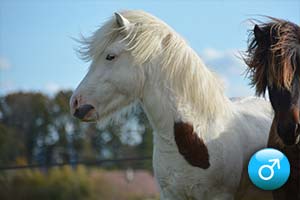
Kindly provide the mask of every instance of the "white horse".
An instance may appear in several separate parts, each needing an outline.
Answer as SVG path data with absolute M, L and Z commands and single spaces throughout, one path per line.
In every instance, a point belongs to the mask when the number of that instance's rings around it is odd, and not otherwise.
M 242 173 L 246 171 L 249 157 L 257 150 L 266 146 L 269 129 L 271 125 L 272 113 L 269 103 L 261 99 L 251 98 L 242 99 L 233 103 L 224 94 L 222 84 L 215 74 L 208 69 L 197 55 L 178 34 L 165 23 L 151 15 L 141 11 L 128 11 L 117 14 L 98 30 L 89 38 L 85 39 L 85 47 L 82 52 L 85 58 L 92 61 L 89 71 L 72 96 L 70 101 L 71 111 L 73 115 L 84 121 L 97 121 L 101 122 L 119 115 L 119 111 L 137 101 L 141 104 L 154 130 L 154 141 L 153 164 L 155 176 L 159 184 L 161 200 L 203 199 L 234 199 L 238 192 L 244 191 L 241 186 Z

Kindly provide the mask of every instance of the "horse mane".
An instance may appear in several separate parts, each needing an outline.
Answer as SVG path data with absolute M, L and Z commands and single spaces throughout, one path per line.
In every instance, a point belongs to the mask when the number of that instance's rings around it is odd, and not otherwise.
M 229 100 L 224 95 L 224 91 L 222 83 L 216 75 L 207 69 L 202 61 L 194 51 L 186 42 L 186 41 L 165 23 L 153 16 L 142 11 L 125 11 L 120 13 L 132 24 L 129 30 L 124 30 L 124 28 L 119 28 L 114 17 L 110 20 L 101 28 L 94 33 L 92 37 L 83 39 L 84 46 L 81 52 L 84 58 L 90 60 L 97 59 L 106 47 L 108 45 L 121 35 L 127 43 L 127 47 L 135 59 L 136 63 L 141 66 L 154 60 L 158 60 L 161 64 L 161 71 L 171 83 L 171 90 L 177 95 L 176 99 L 177 107 L 182 109 L 181 111 L 185 114 L 187 118 L 195 120 L 204 126 L 204 125 L 216 120 L 220 115 L 228 114 L 228 110 L 226 106 Z M 187 109 L 186 102 L 193 106 Z M 198 114 L 201 113 L 201 120 Z
M 251 29 L 248 40 L 248 47 L 244 60 L 248 67 L 247 73 L 251 80 L 251 85 L 256 87 L 256 95 L 265 95 L 265 92 L 268 85 L 272 87 L 283 88 L 290 90 L 292 80 L 297 68 L 297 54 L 300 55 L 300 28 L 295 24 L 285 20 L 269 17 L 270 21 L 266 23 L 259 23 L 258 26 L 263 33 L 264 41 L 258 41 L 254 34 L 254 30 Z M 255 22 L 259 22 L 256 19 Z

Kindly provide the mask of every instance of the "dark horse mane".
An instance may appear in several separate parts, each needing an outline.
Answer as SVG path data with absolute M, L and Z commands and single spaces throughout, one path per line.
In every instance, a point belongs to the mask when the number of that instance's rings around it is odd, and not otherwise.
M 266 23 L 259 23 L 258 26 L 262 35 L 261 39 L 256 38 L 255 34 L 255 30 L 250 31 L 248 42 L 248 48 L 244 57 L 244 60 L 248 66 L 247 74 L 251 80 L 251 85 L 256 87 L 256 95 L 265 95 L 265 93 L 267 86 L 289 89 L 297 68 L 297 56 L 300 61 L 300 27 L 294 23 L 276 18 L 268 17 L 270 21 Z

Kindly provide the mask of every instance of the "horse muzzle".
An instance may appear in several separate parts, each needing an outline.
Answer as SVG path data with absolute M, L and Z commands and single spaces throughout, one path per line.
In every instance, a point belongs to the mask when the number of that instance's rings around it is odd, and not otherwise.
M 73 116 L 81 120 L 82 121 L 88 122 L 97 120 L 98 116 L 97 118 L 97 113 L 95 109 L 92 105 L 88 104 L 83 104 L 85 105 L 82 105 L 75 109 L 75 113 L 74 111 Z
M 295 143 L 296 145 L 300 144 L 300 125 L 298 122 L 297 127 L 295 134 L 296 140 L 295 138 Z
M 291 146 L 292 145 L 299 143 L 300 135 L 300 126 L 297 122 L 297 124 L 293 123 L 279 123 L 277 127 L 277 131 L 279 136 L 285 145 Z

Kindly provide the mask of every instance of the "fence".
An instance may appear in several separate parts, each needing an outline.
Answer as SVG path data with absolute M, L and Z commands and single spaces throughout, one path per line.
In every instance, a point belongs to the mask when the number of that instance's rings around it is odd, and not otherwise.
M 94 161 L 88 161 L 68 162 L 60 163 L 42 164 L 36 164 L 22 165 L 4 166 L 0 166 L 0 170 L 2 171 L 7 170 L 29 169 L 37 168 L 41 168 L 48 167 L 46 168 L 55 167 L 61 167 L 67 165 L 76 165 L 95 166 L 100 166 L 104 164 L 105 163 L 116 163 L 137 162 L 150 160 L 153 158 L 149 156 L 144 156 L 146 157 L 136 157 L 128 158 L 110 159 L 106 159 Z

